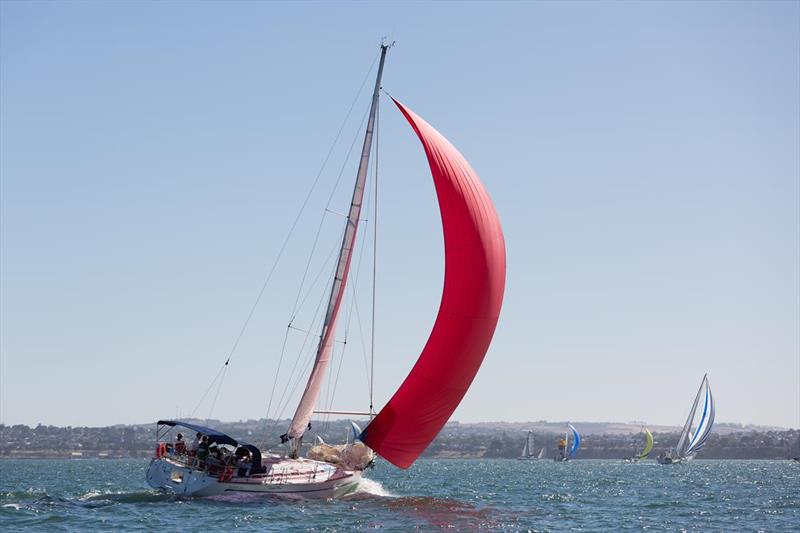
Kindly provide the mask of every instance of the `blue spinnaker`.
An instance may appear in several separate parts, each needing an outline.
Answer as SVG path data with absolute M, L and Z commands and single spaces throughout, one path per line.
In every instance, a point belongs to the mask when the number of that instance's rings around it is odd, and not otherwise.
M 570 423 L 568 426 L 573 433 L 573 443 L 569 453 L 569 458 L 574 458 L 580 445 L 580 436 L 577 430 Z

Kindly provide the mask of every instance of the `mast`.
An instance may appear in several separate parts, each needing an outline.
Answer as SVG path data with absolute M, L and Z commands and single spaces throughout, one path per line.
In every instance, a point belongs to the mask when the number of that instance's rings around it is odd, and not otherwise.
M 291 458 L 298 456 L 303 435 L 310 426 L 310 420 L 320 395 L 325 373 L 330 361 L 339 309 L 344 295 L 359 223 L 372 144 L 382 76 L 386 54 L 391 45 L 382 43 L 380 60 L 372 98 L 362 151 L 350 207 L 331 291 L 321 332 L 313 369 L 288 430 L 281 438 L 282 443 L 292 438 Z
M 702 391 L 707 378 L 707 374 L 705 374 L 701 383 L 689 414 L 684 426 L 678 443 L 676 447 L 676 451 L 679 456 L 683 456 L 684 452 L 684 447 L 688 438 L 689 433 L 691 429 L 691 425 L 694 419 Z

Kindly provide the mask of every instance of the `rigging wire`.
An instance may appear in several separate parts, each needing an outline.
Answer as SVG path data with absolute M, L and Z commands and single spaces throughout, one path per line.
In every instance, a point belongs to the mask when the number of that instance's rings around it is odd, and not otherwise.
M 313 343 L 309 345 L 308 342 L 312 335 L 312 331 L 317 331 L 320 327 L 324 319 L 324 315 L 319 316 L 327 295 L 323 292 L 318 303 L 310 324 L 304 337 L 298 353 L 276 407 L 276 413 L 269 431 L 273 431 L 288 406 L 290 400 L 302 378 L 306 368 L 314 359 L 316 352 L 316 347 Z M 303 352 L 308 347 L 308 353 L 291 390 L 289 388 L 298 364 L 302 360 Z M 330 283 L 335 274 L 335 270 L 330 273 L 327 279 Z M 265 431 L 263 441 L 266 446 L 267 436 L 267 432 Z
M 214 385 L 223 373 L 227 366 L 226 362 L 219 370 L 197 403 L 194 408 L 190 413 L 188 418 L 192 418 Z
M 299 308 L 298 305 L 305 281 L 318 241 L 331 201 L 337 189 L 348 163 L 353 150 L 360 135 L 363 126 L 368 115 L 366 112 L 362 117 L 362 119 L 346 154 L 345 159 L 340 169 L 336 180 L 329 196 L 319 224 L 310 255 L 304 271 L 303 279 L 294 303 L 289 324 L 291 326 L 294 319 Z M 269 404 L 271 407 L 284 356 L 284 352 L 282 351 L 276 371 L 270 396 Z M 300 305 L 301 308 L 311 291 L 311 287 Z M 281 397 L 277 404 L 280 406 L 283 399 L 283 395 L 286 391 L 285 387 Z M 293 375 L 297 363 L 297 359 L 288 379 Z M 305 340 L 298 356 L 299 359 L 305 346 Z M 347 225 L 346 224 L 343 227 L 342 236 Z M 335 274 L 335 268 L 331 276 L 331 279 Z M 269 418 L 269 409 L 266 417 Z M 292 387 L 293 392 L 296 387 Z M 285 408 L 281 410 L 281 415 Z M 279 419 L 277 416 L 275 422 Z M 264 439 L 266 442 L 266 433 Z
M 289 386 L 297 366 L 301 359 L 312 330 L 317 330 L 313 323 L 317 323 L 321 328 L 321 321 L 324 320 L 324 316 L 319 316 L 319 313 L 322 308 L 325 297 L 323 296 L 320 300 L 312 322 L 312 327 L 310 327 L 304 339 L 298 355 L 293 366 L 288 379 L 278 403 L 279 410 L 273 421 L 270 432 L 276 427 L 287 407 L 297 387 L 301 382 L 306 370 L 313 361 L 316 353 L 316 347 L 312 344 L 308 346 L 308 353 L 290 391 Z M 265 433 L 263 440 L 264 446 L 266 446 L 267 434 Z M 281 401 L 283 403 L 281 408 Z
M 370 349 L 369 394 L 369 412 L 374 414 L 374 359 L 375 337 L 376 295 L 377 255 L 377 233 L 378 211 L 378 175 L 379 159 L 380 107 L 379 105 L 376 114 L 375 157 L 374 180 L 374 198 L 373 221 L 373 255 L 372 290 L 371 331 Z
M 322 214 L 319 225 L 309 257 L 292 311 L 290 323 L 294 318 L 299 309 L 302 308 L 312 289 L 308 291 L 298 307 L 298 302 L 303 289 L 309 268 L 313 258 L 323 225 L 328 213 L 331 212 L 329 208 L 331 200 L 337 189 L 348 163 L 353 150 L 361 133 L 361 130 L 367 117 L 367 112 L 362 117 L 362 119 L 352 141 L 339 172 L 337 178 Z M 334 250 L 338 248 L 338 242 L 337 246 Z
M 305 335 L 297 357 L 287 380 L 287 383 L 277 403 L 276 410 L 278 409 L 284 400 L 285 394 L 301 356 L 312 333 L 324 300 L 324 291 L 322 296 L 321 296 L 310 324 L 308 328 L 304 330 Z M 266 443 L 268 433 L 274 430 L 285 408 L 280 410 L 280 414 L 276 413 L 276 415 L 271 426 L 267 427 L 268 421 L 272 412 L 272 407 L 275 390 L 277 386 L 279 368 L 278 370 L 273 385 L 263 427 L 263 442 Z M 307 295 L 311 293 L 311 289 L 315 286 L 328 265 L 338 246 L 334 246 L 323 264 L 321 269 L 315 278 Z M 291 322 L 287 327 L 281 352 L 280 361 L 284 359 L 289 332 L 292 327 Z M 330 280 L 334 274 L 332 273 L 325 279 Z
M 207 426 L 210 420 L 217 402 L 227 371 L 229 367 L 226 362 L 223 368 L 222 375 L 215 395 L 208 413 L 207 419 Z
M 234 344 L 226 361 L 227 365 L 238 345 L 257 307 L 269 281 L 273 275 L 279 261 L 288 243 L 315 188 L 334 149 L 359 96 L 374 65 L 374 60 L 359 89 L 358 93 L 336 135 L 333 143 L 327 154 L 319 171 L 301 206 L 300 210 L 294 220 L 288 234 L 284 240 L 275 261 L 272 266 L 266 279 L 260 290 L 256 299 Z
M 364 251 L 367 231 L 363 233 L 362 244 L 356 269 L 355 277 L 351 286 L 352 300 L 347 322 L 345 337 L 346 338 L 353 312 L 355 309 L 356 321 L 359 327 L 360 336 L 365 362 L 365 369 L 367 370 L 369 397 L 369 412 L 373 413 L 373 383 L 374 361 L 374 336 L 375 302 L 376 259 L 377 241 L 377 195 L 379 160 L 380 104 L 376 107 L 375 127 L 375 141 L 373 169 L 374 173 L 374 182 L 373 186 L 374 202 L 371 196 L 367 196 L 368 202 L 373 204 L 367 208 L 372 208 L 373 236 L 372 300 L 370 364 L 367 366 L 365 345 L 363 337 L 363 330 L 357 300 L 356 289 Z M 329 391 L 328 411 L 332 409 L 342 365 L 344 354 L 344 348 L 333 383 L 333 391 Z M 325 423 L 329 421 L 330 414 L 326 416 Z M 329 373 L 329 388 L 330 386 L 330 379 L 333 373 Z
M 360 236 L 361 242 L 358 258 L 353 275 L 352 282 L 348 285 L 351 294 L 350 299 L 350 303 L 345 323 L 343 347 L 340 355 L 335 379 L 334 381 L 332 369 L 328 374 L 327 388 L 325 398 L 323 404 L 327 410 L 331 410 L 338 382 L 338 378 L 341 370 L 353 315 L 353 309 L 356 309 L 357 324 L 361 330 L 360 317 L 357 312 L 357 288 L 360 277 L 361 270 L 368 232 L 368 225 Z M 322 417 L 323 432 L 327 429 L 331 414 L 327 414 Z M 365 206 L 368 214 L 372 208 L 371 201 L 371 194 L 366 194 L 367 202 Z M 371 182 L 367 182 L 368 192 L 372 186 Z M 363 334 L 362 336 L 362 347 L 363 345 Z
M 213 379 L 198 403 L 191 413 L 190 418 L 193 416 L 206 397 L 216 381 L 220 379 L 217 392 L 215 396 L 215 403 L 221 389 L 228 366 L 251 320 L 260 301 L 295 230 L 313 192 L 317 185 L 359 98 L 368 79 L 380 55 L 378 52 L 373 59 L 340 126 L 317 174 L 302 203 L 300 208 L 288 232 L 253 304 L 228 354 L 224 363 Z
M 377 247 L 377 189 L 379 162 L 380 100 L 376 109 L 375 136 L 375 156 L 372 164 L 374 172 L 374 201 L 371 194 L 367 193 L 367 213 L 372 209 L 373 228 L 372 271 L 372 287 L 371 296 L 372 310 L 371 325 L 370 363 L 368 363 L 361 318 L 358 306 L 357 286 L 365 247 L 369 225 L 362 234 L 360 251 L 354 275 L 353 281 L 350 285 L 352 299 L 345 327 L 344 343 L 334 379 L 332 368 L 328 375 L 327 389 L 324 402 L 325 410 L 332 410 L 345 353 L 348 334 L 354 310 L 358 327 L 367 380 L 367 387 L 369 391 L 369 414 L 374 412 L 373 392 L 375 320 L 376 253 Z M 321 418 L 321 427 L 320 432 L 324 433 L 329 429 L 331 413 L 326 413 Z M 369 181 L 368 186 L 373 187 Z
M 320 270 L 312 282 L 310 287 L 300 306 L 304 306 L 306 300 L 313 290 L 323 273 L 328 269 L 328 265 L 333 257 L 339 244 L 335 244 L 331 249 Z M 293 329 L 301 330 L 293 325 L 291 321 L 287 327 L 283 337 L 283 346 L 282 344 L 278 368 L 276 374 L 280 373 L 280 362 L 282 362 L 286 351 L 286 346 L 289 336 L 289 332 Z M 277 374 L 275 380 L 272 385 L 272 392 L 270 393 L 269 402 L 267 406 L 267 414 L 264 420 L 264 425 L 263 429 L 265 436 L 267 432 L 267 422 L 272 411 L 272 404 L 275 394 L 275 390 L 278 382 Z M 306 338 L 311 335 L 312 329 L 306 329 L 302 331 L 306 334 Z M 315 313 L 310 326 L 314 326 L 313 322 L 318 313 Z M 280 400 L 278 400 L 278 406 L 284 400 L 282 395 Z M 300 349 L 301 353 L 305 346 L 305 341 Z M 294 367 L 290 376 L 294 374 Z

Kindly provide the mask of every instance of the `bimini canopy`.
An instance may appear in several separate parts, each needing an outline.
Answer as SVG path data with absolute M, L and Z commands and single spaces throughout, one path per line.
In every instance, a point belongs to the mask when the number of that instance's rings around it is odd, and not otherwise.
M 202 426 L 181 421 L 159 420 L 156 424 L 174 427 L 182 427 L 206 435 L 211 444 L 229 445 L 234 447 L 241 446 L 250 451 L 252 460 L 251 474 L 263 473 L 265 469 L 262 465 L 262 456 L 260 451 L 256 446 L 242 441 L 238 441 L 229 436 L 214 429 Z
M 160 420 L 156 423 L 159 425 L 164 425 L 173 427 L 177 426 L 186 428 L 193 431 L 198 432 L 208 437 L 210 443 L 214 443 L 233 446 L 237 446 L 241 443 L 229 436 L 214 429 L 181 421 Z

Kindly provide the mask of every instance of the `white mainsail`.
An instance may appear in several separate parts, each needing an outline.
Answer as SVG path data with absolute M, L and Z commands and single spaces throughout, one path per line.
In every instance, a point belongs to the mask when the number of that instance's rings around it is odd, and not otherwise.
M 707 378 L 705 379 L 704 404 L 701 419 L 690 441 L 686 451 L 687 454 L 692 454 L 700 449 L 710 434 L 714 422 L 715 414 L 715 408 L 713 398 Z
M 380 60 L 357 176 L 340 252 L 313 368 L 287 433 L 281 436 L 282 442 L 293 438 L 292 456 L 296 457 L 299 450 L 301 439 L 307 429 L 320 395 L 333 346 L 337 320 L 346 285 L 360 217 L 371 149 L 383 69 L 388 46 L 382 46 Z
M 680 436 L 678 443 L 675 450 L 678 457 L 684 458 L 692 455 L 700 449 L 710 434 L 714 422 L 715 414 L 715 408 L 713 398 L 706 373 L 704 376 Z M 700 420 L 697 425 L 696 429 L 692 432 L 692 427 L 697 413 L 697 409 L 700 403 L 701 398 L 704 398 L 702 412 Z
M 528 458 L 533 456 L 533 444 L 532 431 L 528 431 L 526 437 L 526 441 L 522 452 L 521 457 Z

